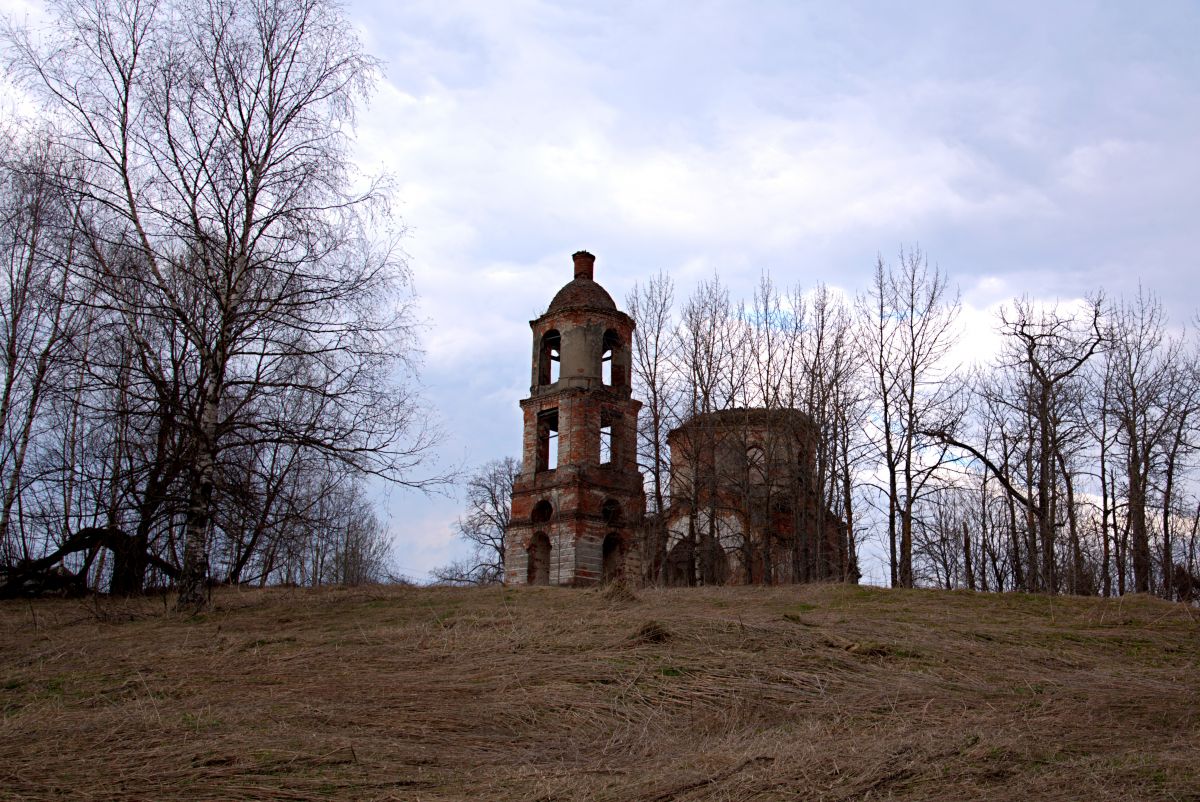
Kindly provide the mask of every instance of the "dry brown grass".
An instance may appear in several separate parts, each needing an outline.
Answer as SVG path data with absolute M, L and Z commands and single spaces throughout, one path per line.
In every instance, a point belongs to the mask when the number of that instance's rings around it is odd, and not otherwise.
M 51 799 L 748 800 L 815 799 L 1200 800 L 1200 627 L 1189 609 L 1143 597 L 1111 601 L 812 586 L 795 588 L 598 591 L 411 589 L 221 591 L 211 612 L 191 619 L 168 612 L 162 601 L 12 602 L 0 604 L 0 799 Z

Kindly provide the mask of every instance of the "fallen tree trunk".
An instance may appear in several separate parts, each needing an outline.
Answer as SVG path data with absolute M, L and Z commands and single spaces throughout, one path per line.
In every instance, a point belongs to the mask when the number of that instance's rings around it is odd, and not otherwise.
M 87 527 L 70 535 L 59 548 L 50 554 L 35 560 L 22 560 L 13 565 L 0 567 L 0 598 L 13 598 L 59 593 L 67 595 L 83 595 L 87 590 L 85 578 L 70 571 L 60 564 L 69 555 L 97 547 L 107 548 L 113 555 L 113 572 L 110 589 L 114 595 L 137 595 L 143 593 L 146 569 L 151 565 L 174 580 L 179 576 L 179 568 L 147 551 L 143 542 L 115 527 Z

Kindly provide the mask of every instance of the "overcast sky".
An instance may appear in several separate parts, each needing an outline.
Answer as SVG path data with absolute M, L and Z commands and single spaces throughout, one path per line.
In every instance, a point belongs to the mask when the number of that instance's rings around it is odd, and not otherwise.
M 1115 295 L 1144 286 L 1162 296 L 1175 322 L 1186 322 L 1200 307 L 1200 225 L 1200 2 L 968 2 L 526 2 L 522 0 L 356 2 L 347 8 L 369 51 L 385 61 L 385 76 L 358 122 L 358 153 L 365 172 L 389 171 L 398 183 L 399 213 L 410 231 L 405 244 L 427 328 L 424 375 L 427 397 L 450 435 L 441 451 L 442 464 L 470 466 L 520 450 L 519 402 L 528 392 L 531 321 L 570 277 L 570 253 L 583 247 L 597 255 L 596 277 L 621 304 L 632 284 L 661 269 L 673 276 L 681 296 L 714 271 L 743 297 L 764 270 L 784 285 L 826 283 L 853 293 L 863 288 L 879 251 L 888 259 L 903 245 L 919 244 L 961 289 L 971 345 L 986 352 L 995 305 L 1018 295 L 1067 300 L 1102 286 Z M 461 501 L 393 491 L 385 504 L 401 570 L 417 578 L 457 554 L 453 526 Z M 21 10 L 30 0 L 0 0 L 0 9 Z
M 350 11 L 370 50 L 387 60 L 386 79 L 359 124 L 363 166 L 390 171 L 399 182 L 400 212 L 411 230 L 406 244 L 429 329 L 425 373 L 428 396 L 450 434 L 443 459 L 472 465 L 520 450 L 519 399 L 528 394 L 530 321 L 570 276 L 570 253 L 584 247 L 597 255 L 597 278 L 620 301 L 635 282 L 662 268 L 673 276 L 682 295 L 714 270 L 741 295 L 765 269 L 781 284 L 826 282 L 852 293 L 862 288 L 876 258 L 917 242 L 958 285 L 981 350 L 997 304 L 1020 294 L 1065 301 L 1102 286 L 1115 295 L 1144 285 L 1162 296 L 1176 322 L 1185 322 L 1200 308 L 1200 270 L 1200 3 L 657 3 L 437 2 L 352 5 Z M 400 567 L 417 576 L 452 556 L 458 500 L 425 500 L 396 493 L 388 504 Z

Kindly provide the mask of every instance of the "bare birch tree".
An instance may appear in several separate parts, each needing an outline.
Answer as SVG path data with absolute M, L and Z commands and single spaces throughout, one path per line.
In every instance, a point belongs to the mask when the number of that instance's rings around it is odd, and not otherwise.
M 935 266 L 931 269 L 924 254 L 919 249 L 902 250 L 897 263 L 890 267 L 879 257 L 868 292 L 858 299 L 861 349 L 871 370 L 872 404 L 869 433 L 882 459 L 886 477 L 888 541 L 893 586 L 912 587 L 912 532 L 914 509 L 945 455 L 944 450 L 926 434 L 930 428 L 945 428 L 947 415 L 955 410 L 947 394 L 953 386 L 943 381 L 948 371 L 944 361 L 950 349 L 959 307 L 958 295 L 951 295 L 946 276 Z
M 50 5 L 57 25 L 42 38 L 21 30 L 7 31 L 14 69 L 62 126 L 60 143 L 85 180 L 75 199 L 85 223 L 94 290 L 110 312 L 123 322 L 138 353 L 135 363 L 151 385 L 183 371 L 188 386 L 184 404 L 172 412 L 186 442 L 182 475 L 187 497 L 178 602 L 185 607 L 203 603 L 218 466 L 227 447 L 281 439 L 317 449 L 353 468 L 414 486 L 422 483 L 414 472 L 433 441 L 410 390 L 388 386 L 387 378 L 414 349 L 414 332 L 406 303 L 406 274 L 390 246 L 371 235 L 372 225 L 387 226 L 386 194 L 378 184 L 355 190 L 346 142 L 354 108 L 369 86 L 376 65 L 362 51 L 336 5 L 324 0 L 273 0 L 152 3 L 145 0 L 56 1 Z M 297 421 L 278 413 L 296 397 L 305 414 Z M 170 331 L 170 339 L 151 338 L 150 332 Z
M 643 284 L 636 284 L 627 296 L 626 303 L 630 314 L 638 323 L 634 331 L 631 377 L 634 395 L 643 400 L 644 405 L 638 419 L 638 461 L 649 476 L 651 487 L 647 495 L 650 508 L 642 545 L 644 557 L 643 575 L 650 581 L 661 581 L 665 570 L 667 537 L 663 516 L 670 502 L 670 463 L 667 435 L 680 421 L 677 409 L 679 386 L 673 364 L 675 359 L 674 286 L 669 276 L 660 272 Z

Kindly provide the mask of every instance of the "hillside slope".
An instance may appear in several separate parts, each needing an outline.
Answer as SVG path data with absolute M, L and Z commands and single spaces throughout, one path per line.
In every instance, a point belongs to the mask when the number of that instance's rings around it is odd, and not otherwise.
M 8 602 L 0 607 L 0 799 L 79 799 L 722 800 L 845 799 L 1200 800 L 1200 629 L 1193 610 L 1145 597 L 1111 600 L 827 587 L 638 590 L 634 599 L 610 592 L 553 589 L 411 589 L 219 591 L 211 613 L 188 619 L 167 612 L 162 600 Z

